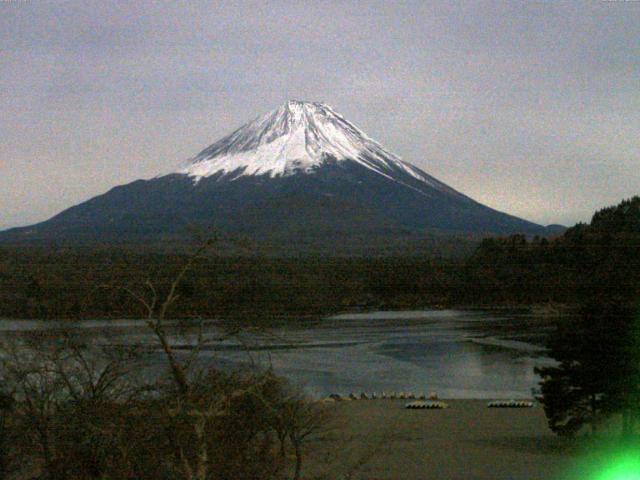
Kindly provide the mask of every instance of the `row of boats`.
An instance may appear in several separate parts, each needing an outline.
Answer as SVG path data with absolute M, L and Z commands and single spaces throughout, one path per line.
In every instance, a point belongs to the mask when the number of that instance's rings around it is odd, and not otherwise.
M 441 409 L 448 408 L 448 404 L 438 400 L 437 394 L 431 393 L 428 397 L 424 394 L 416 394 L 409 392 L 382 392 L 381 394 L 363 392 L 359 394 L 351 393 L 347 396 L 343 396 L 338 394 L 331 394 L 324 400 L 332 402 L 339 401 L 364 400 L 387 399 L 394 400 L 398 399 L 409 400 L 415 400 L 404 405 L 406 409 Z M 497 400 L 486 403 L 488 408 L 532 408 L 535 402 L 524 400 L 512 400 Z
M 535 405 L 532 401 L 517 400 L 500 400 L 487 403 L 487 408 L 531 408 Z M 448 404 L 440 401 L 425 401 L 419 400 L 410 402 L 405 405 L 405 408 L 412 409 L 441 409 L 448 408 Z

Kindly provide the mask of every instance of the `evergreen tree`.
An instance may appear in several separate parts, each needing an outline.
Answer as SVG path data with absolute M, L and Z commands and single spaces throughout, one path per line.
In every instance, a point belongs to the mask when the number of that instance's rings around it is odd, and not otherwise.
M 633 414 L 639 408 L 640 364 L 640 339 L 637 319 L 633 308 L 618 299 L 607 300 L 597 297 L 585 305 L 577 318 L 562 325 L 548 342 L 549 354 L 558 362 L 558 366 L 537 368 L 536 372 L 541 376 L 542 403 L 551 429 L 558 434 L 572 435 L 586 425 L 590 425 L 592 432 L 596 432 L 600 417 L 616 414 L 623 414 L 623 434 L 630 434 L 633 429 Z
M 578 317 L 561 325 L 548 341 L 549 355 L 558 362 L 558 366 L 535 369 L 542 379 L 542 401 L 552 430 L 560 434 L 573 434 L 586 424 L 590 424 L 594 432 L 599 417 L 619 414 L 623 417 L 622 434 L 629 435 L 633 432 L 635 419 L 640 407 L 640 317 L 638 309 L 640 294 L 640 197 L 635 197 L 616 206 L 601 210 L 594 215 L 590 225 L 579 225 L 567 231 L 558 246 L 562 249 L 561 255 L 580 273 L 578 293 L 582 306 Z

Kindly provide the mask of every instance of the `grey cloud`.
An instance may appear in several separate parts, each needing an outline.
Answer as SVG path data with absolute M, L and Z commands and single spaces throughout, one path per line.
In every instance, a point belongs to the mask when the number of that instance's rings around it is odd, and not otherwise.
M 94 2 L 79 1 L 7 2 L 0 4 L 0 107 L 5 114 L 0 119 L 0 204 L 0 224 L 24 224 L 42 219 L 120 183 L 164 173 L 242 123 L 290 98 L 324 100 L 389 148 L 449 184 L 494 207 L 543 223 L 585 221 L 594 209 L 639 192 L 640 66 L 640 2 L 286 2 Z

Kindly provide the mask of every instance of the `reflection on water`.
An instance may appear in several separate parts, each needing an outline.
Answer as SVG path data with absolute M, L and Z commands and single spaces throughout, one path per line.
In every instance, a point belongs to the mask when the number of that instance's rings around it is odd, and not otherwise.
M 266 336 L 248 335 L 211 344 L 200 353 L 200 364 L 221 366 L 252 362 L 265 366 L 270 365 L 279 373 L 304 386 L 311 395 L 322 396 L 332 393 L 399 391 L 426 393 L 436 392 L 441 398 L 517 398 L 530 397 L 532 388 L 537 387 L 538 379 L 533 370 L 534 365 L 549 364 L 540 347 L 530 342 L 539 342 L 544 334 L 545 324 L 533 321 L 531 317 L 513 312 L 500 314 L 480 311 L 450 311 L 380 312 L 334 316 L 317 323 L 271 329 Z M 152 339 L 142 327 L 142 322 L 128 320 L 119 322 L 99 321 L 82 322 L 88 332 L 109 330 L 123 342 L 152 343 Z M 19 331 L 43 328 L 42 322 L 0 321 L 0 332 Z M 192 343 L 189 338 L 175 336 L 173 343 L 186 355 Z M 154 356 L 160 364 L 162 356 Z

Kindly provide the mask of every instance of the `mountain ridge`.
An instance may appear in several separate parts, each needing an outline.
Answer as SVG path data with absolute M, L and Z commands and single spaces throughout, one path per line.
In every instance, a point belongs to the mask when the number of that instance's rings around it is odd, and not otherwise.
M 0 232 L 0 243 L 34 242 L 50 240 L 100 242 L 149 242 L 184 237 L 190 228 L 207 226 L 232 235 L 243 235 L 258 242 L 270 239 L 276 243 L 325 243 L 329 251 L 343 244 L 360 242 L 365 250 L 368 243 L 396 242 L 400 239 L 418 240 L 434 233 L 481 236 L 517 233 L 544 236 L 548 231 L 544 227 L 482 205 L 390 152 L 324 103 L 290 101 L 278 108 L 256 118 L 204 149 L 190 160 L 189 164 L 170 174 L 115 187 L 107 192 L 66 210 L 46 221 L 32 226 Z

